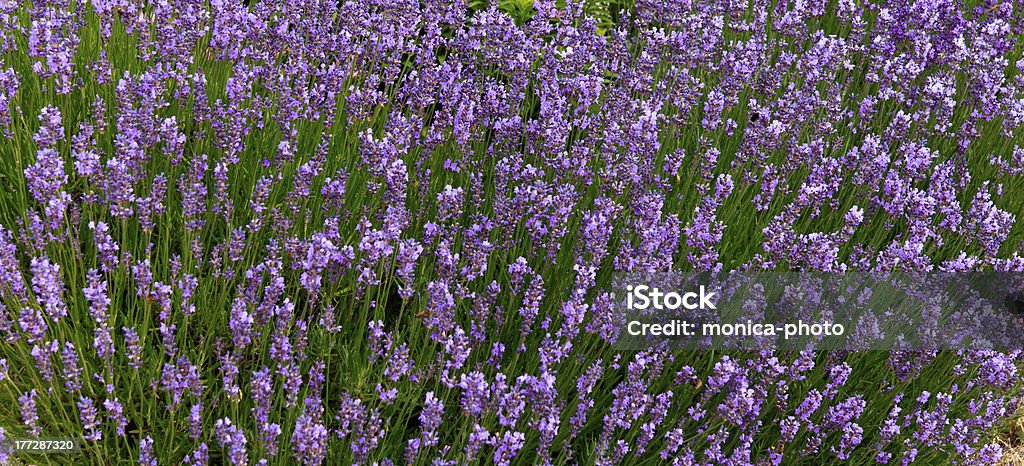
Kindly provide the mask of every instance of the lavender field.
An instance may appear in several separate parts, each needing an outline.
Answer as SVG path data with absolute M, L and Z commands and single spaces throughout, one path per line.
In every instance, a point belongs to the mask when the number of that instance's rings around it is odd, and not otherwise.
M 434 0 L 0 1 L 0 464 L 287 465 L 513 465 L 1024 464 L 1022 351 L 620 351 L 608 282 L 619 272 L 803 270 L 827 273 L 952 272 L 1024 272 L 1024 6 L 1018 0 L 749 0 L 446 1 Z M 13 439 L 74 438 L 78 452 L 15 451 Z

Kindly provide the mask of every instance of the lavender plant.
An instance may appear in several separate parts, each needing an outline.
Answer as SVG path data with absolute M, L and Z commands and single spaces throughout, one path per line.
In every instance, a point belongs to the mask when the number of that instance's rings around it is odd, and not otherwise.
M 1023 271 L 1024 109 L 1023 8 L 1013 1 L 662 2 L 448 1 L 91 1 L 0 2 L 0 388 L 0 438 L 73 437 L 81 452 L 30 456 L 31 462 L 61 464 L 399 464 L 994 464 L 1004 452 L 996 437 L 1020 405 L 1022 352 L 614 352 L 616 327 L 606 286 L 614 272 L 801 270 L 829 272 Z

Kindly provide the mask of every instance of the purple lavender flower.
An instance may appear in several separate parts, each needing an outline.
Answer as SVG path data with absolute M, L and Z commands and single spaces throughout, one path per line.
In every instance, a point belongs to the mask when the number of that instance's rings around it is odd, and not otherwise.
M 246 451 L 246 438 L 242 429 L 232 423 L 229 418 L 221 418 L 216 421 L 215 426 L 215 434 L 221 447 L 225 450 L 227 457 L 232 465 L 237 466 L 244 466 L 248 464 L 248 455 Z
M 33 345 L 30 352 L 31 356 L 35 359 L 36 367 L 43 379 L 48 382 L 52 382 L 54 378 L 54 373 L 52 365 L 52 358 L 57 352 L 59 348 L 59 343 L 55 340 L 48 344 L 38 345 Z
M 116 268 L 119 262 L 119 247 L 110 235 L 107 224 L 103 222 L 90 222 L 88 226 L 94 232 L 94 236 L 99 258 L 102 264 L 102 270 L 105 272 L 111 272 Z
M 518 453 L 525 443 L 525 435 L 521 432 L 514 432 L 506 431 L 502 436 L 495 441 L 495 451 L 493 457 L 494 464 L 502 465 L 506 465 L 510 464 L 512 460 Z
M 489 444 L 491 440 L 491 433 L 478 424 L 474 424 L 473 431 L 469 434 L 469 438 L 464 449 L 467 461 L 475 458 L 484 445 Z
M 154 450 L 152 437 L 148 434 L 140 440 L 139 453 L 139 464 L 146 466 L 156 466 L 158 465 Z
M 36 398 L 38 398 L 37 392 L 33 389 L 18 398 L 21 408 L 21 413 L 22 419 L 28 430 L 29 434 L 37 437 L 41 435 L 42 430 L 38 423 L 39 419 L 36 410 Z
M 847 399 L 833 406 L 830 406 L 822 422 L 823 426 L 827 428 L 844 428 L 853 420 L 859 417 L 867 404 L 860 395 L 858 395 Z
M 180 356 L 174 364 L 164 364 L 160 379 L 160 388 L 165 391 L 171 394 L 171 402 L 166 408 L 172 412 L 182 401 L 185 396 L 190 394 L 198 397 L 202 395 L 204 387 L 199 372 L 199 367 L 193 364 L 184 356 Z
M 462 402 L 462 408 L 465 413 L 474 416 L 479 416 L 483 413 L 487 406 L 489 384 L 482 373 L 476 371 L 469 374 L 463 374 L 460 379 L 459 386 L 463 391 Z
M 85 439 L 91 441 L 98 441 L 102 439 L 102 431 L 98 430 L 99 425 L 98 412 L 92 399 L 83 396 L 78 403 L 79 413 L 82 421 L 83 427 L 86 431 Z
M 202 437 L 203 431 L 203 417 L 202 415 L 204 406 L 202 402 L 198 402 L 191 407 L 188 418 L 189 422 L 190 435 L 192 439 L 196 440 Z
M 206 212 L 205 202 L 206 198 L 207 188 L 203 181 L 207 168 L 207 159 L 206 155 L 202 155 L 193 159 L 188 172 L 187 177 L 183 175 L 180 182 L 183 198 L 182 203 L 186 220 L 186 227 L 190 230 L 197 230 L 202 228 L 205 223 L 203 217 Z
M 75 346 L 70 342 L 66 342 L 63 350 L 61 354 L 65 380 L 65 387 L 68 392 L 80 391 L 82 387 L 81 373 L 82 375 L 82 369 L 79 364 L 79 358 Z
M 90 313 L 97 324 L 104 324 L 108 321 L 107 309 L 110 304 L 110 300 L 107 296 L 107 283 L 101 279 L 98 273 L 95 269 L 90 269 L 87 273 L 87 278 L 88 286 L 83 289 L 85 297 L 90 304 Z
M 404 299 L 408 299 L 412 297 L 414 292 L 412 285 L 414 281 L 414 272 L 417 260 L 424 250 L 421 244 L 413 239 L 408 239 L 399 243 L 398 253 L 396 260 L 398 265 L 395 274 L 403 281 L 404 285 L 399 291 L 399 295 Z
M 255 402 L 255 407 L 251 409 L 261 432 L 261 443 L 268 453 L 273 456 L 277 451 L 277 438 L 281 431 L 279 424 L 271 422 L 270 417 L 274 385 L 270 370 L 265 367 L 253 373 L 251 381 L 251 396 Z
M 209 461 L 209 457 L 208 448 L 205 442 L 199 445 L 191 454 L 186 457 L 185 462 L 191 466 L 206 466 Z
M 36 201 L 44 206 L 59 199 L 62 187 L 67 181 L 63 159 L 56 149 L 57 144 L 64 139 L 64 131 L 60 112 L 56 107 L 48 106 L 40 110 L 39 119 L 41 123 L 40 129 L 33 138 L 40 150 L 37 154 L 36 163 L 25 169 L 26 184 Z M 71 199 L 66 199 L 61 202 L 66 202 Z
M 0 462 L 8 463 L 12 450 L 11 448 L 7 446 L 7 437 L 6 432 L 4 428 L 0 427 L 0 445 Z
M 325 426 L 312 417 L 304 413 L 297 419 L 291 442 L 295 459 L 299 462 L 305 465 L 318 465 L 322 464 L 326 457 L 326 446 L 328 438 L 328 432 Z
M 72 136 L 72 156 L 75 161 L 74 164 L 76 171 L 81 177 L 90 178 L 95 176 L 100 173 L 102 167 L 99 153 L 96 149 L 95 127 L 84 120 L 79 126 L 79 131 Z
M 126 354 L 129 360 L 129 366 L 135 369 L 142 367 L 142 349 L 139 343 L 140 339 L 136 333 L 134 328 L 122 327 L 124 335 L 126 350 Z
M 293 362 L 279 366 L 278 374 L 284 379 L 283 387 L 287 394 L 285 401 L 285 405 L 290 408 L 296 405 L 298 397 L 298 393 L 302 383 L 302 376 L 301 371 L 297 363 Z
M 20 80 L 14 68 L 3 69 L 4 62 L 0 59 L 0 126 L 3 130 L 3 135 L 9 139 L 12 137 L 11 128 L 13 111 L 18 109 L 16 107 L 12 108 L 12 100 L 18 92 L 21 86 Z M 9 40 L 5 36 L 0 36 L 0 51 L 6 48 L 2 42 Z
M 5 297 L 18 300 L 23 302 L 27 300 L 27 290 L 24 279 L 19 270 L 19 265 L 17 247 L 13 240 L 11 232 L 0 225 L 0 297 Z
M 251 330 L 254 320 L 253 316 L 247 312 L 245 301 L 241 299 L 236 299 L 232 307 L 229 325 L 233 333 L 234 345 L 240 350 L 245 348 L 252 340 Z
M 838 448 L 832 446 L 832 450 L 840 460 L 845 460 L 849 459 L 851 453 L 862 441 L 864 429 L 856 423 L 848 423 L 843 428 L 843 433 Z
M 997 464 L 1004 455 L 1003 447 L 997 443 L 990 443 L 981 448 L 978 454 L 978 461 L 983 464 Z
M 128 219 L 133 213 L 132 205 L 136 199 L 135 189 L 132 184 L 133 176 L 133 168 L 129 162 L 120 157 L 114 157 L 107 160 L 104 174 L 102 187 L 106 202 L 113 217 L 120 219 Z
M 23 307 L 18 322 L 21 329 L 26 335 L 26 342 L 29 344 L 37 344 L 42 342 L 48 329 L 48 325 L 41 311 L 30 307 Z
M 117 435 L 123 437 L 125 434 L 125 429 L 127 424 L 127 420 L 124 414 L 123 407 L 117 398 L 104 400 L 104 408 L 107 412 L 107 417 L 115 426 Z
M 63 298 L 64 284 L 61 274 L 59 265 L 50 261 L 47 257 L 36 257 L 31 260 L 32 286 L 37 298 L 44 307 L 47 315 L 51 320 L 56 321 L 67 315 L 67 308 Z
M 223 216 L 225 220 L 229 221 L 233 210 L 233 201 L 228 195 L 228 165 L 223 161 L 218 161 L 215 166 L 213 172 L 215 183 L 215 191 L 214 204 L 211 210 L 213 214 Z
M 427 392 L 425 403 L 425 407 L 419 416 L 421 428 L 421 435 L 424 446 L 432 446 L 437 444 L 439 440 L 436 430 L 442 425 L 444 410 L 444 404 L 434 396 L 434 392 Z
M 146 198 L 138 199 L 137 209 L 140 225 L 141 223 L 144 232 L 151 233 L 155 227 L 155 223 L 156 217 L 163 215 L 166 210 L 165 200 L 167 188 L 167 179 L 162 173 L 154 177 L 149 194 Z

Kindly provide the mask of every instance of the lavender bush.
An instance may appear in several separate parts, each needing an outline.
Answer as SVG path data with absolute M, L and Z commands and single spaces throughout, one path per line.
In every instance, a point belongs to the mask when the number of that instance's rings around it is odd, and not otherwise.
M 82 452 L 17 457 L 43 463 L 232 464 L 825 464 L 993 464 L 1004 454 L 998 435 L 1020 405 L 1022 354 L 978 351 L 817 353 L 616 352 L 607 283 L 616 271 L 799 269 L 821 271 L 1023 271 L 1024 146 L 1023 8 L 1013 1 L 811 2 L 496 2 L 378 0 L 255 2 L 0 0 L 0 394 L 0 436 L 74 437 Z

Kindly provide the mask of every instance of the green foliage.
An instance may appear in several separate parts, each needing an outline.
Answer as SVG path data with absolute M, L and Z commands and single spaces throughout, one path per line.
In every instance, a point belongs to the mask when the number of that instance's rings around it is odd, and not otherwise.
M 330 311 L 343 327 L 333 334 L 317 327 L 310 335 L 304 372 L 316 358 L 329 363 L 325 403 L 331 417 L 343 392 L 367 400 L 376 396 L 375 383 L 383 378 L 383 366 L 368 363 L 367 322 L 381 319 L 400 341 L 408 343 L 414 360 L 430 361 L 437 356 L 417 314 L 426 306 L 422 295 L 406 301 L 396 297 L 398 279 L 386 270 L 381 284 L 357 295 L 358 284 L 350 277 L 324 283 L 326 300 L 311 306 L 303 290 L 291 286 L 285 294 L 311 322 Z M 188 436 L 187 408 L 170 408 L 166 395 L 154 396 L 152 382 L 171 359 L 159 353 L 157 306 L 135 295 L 132 273 L 122 269 L 111 276 L 111 309 L 117 313 L 116 325 L 137 325 L 147 349 L 147 364 L 138 370 L 125 370 L 124 343 L 118 341 L 116 369 L 87 360 L 84 391 L 101 398 L 107 389 L 90 374 L 113 372 L 114 392 L 132 395 L 123 399 L 130 426 L 127 437 L 106 436 L 102 441 L 87 445 L 83 456 L 35 456 L 31 461 L 52 464 L 110 463 L 137 455 L 140 436 L 152 432 L 166 456 L 179 458 L 196 446 Z M 228 415 L 255 431 L 248 418 L 254 403 L 248 398 L 224 400 L 215 356 L 215 339 L 231 339 L 227 323 L 235 282 L 210 278 L 207 267 L 195 293 L 199 312 L 187 318 L 179 331 L 183 352 L 199 367 L 210 388 L 202 399 L 211 411 L 203 420 L 208 430 L 220 415 Z M 882 424 L 896 392 L 951 391 L 958 355 L 943 353 L 923 368 L 921 377 L 900 381 L 881 352 L 847 355 L 843 360 L 853 367 L 852 383 L 842 390 L 866 394 L 868 405 L 862 418 L 864 425 Z M 228 238 L 232 230 L 249 224 L 255 216 L 249 204 L 259 179 L 279 174 L 276 167 L 264 167 L 262 160 L 281 140 L 281 130 L 272 123 L 248 133 L 241 163 L 230 169 L 230 196 L 237 210 L 229 220 L 209 214 L 202 240 L 207 255 Z M 46 253 L 61 266 L 70 291 L 70 317 L 58 330 L 83 352 L 93 344 L 87 304 L 81 295 L 87 269 L 96 267 L 88 222 L 109 220 L 105 207 L 89 204 L 72 227 L 80 236 L 53 243 Z M 332 134 L 324 173 L 358 165 L 360 130 L 382 132 L 389 110 L 383 107 L 364 121 L 347 121 L 343 111 L 332 125 L 310 123 L 299 126 L 297 159 L 279 172 L 283 180 L 272 190 L 268 204 L 283 205 L 300 165 L 310 161 L 324 133 Z M 153 261 L 155 279 L 168 283 L 172 278 L 167 265 L 173 257 L 181 257 L 186 268 L 194 263 L 190 238 L 183 225 L 180 194 L 172 194 L 168 212 L 158 219 L 156 230 L 146 233 L 135 222 L 111 223 L 111 232 L 124 252 Z M 101 84 L 87 71 L 84 86 L 69 95 L 58 95 L 34 77 L 28 59 L 15 53 L 1 56 L 7 66 L 14 66 L 26 80 L 14 103 L 24 115 L 35 116 L 43 105 L 55 104 L 65 117 L 64 126 L 73 132 L 86 119 L 95 96 L 101 96 L 113 110 L 117 83 Z M 22 173 L 36 158 L 32 137 L 40 124 L 33 118 L 17 117 L 11 139 L 0 139 L 0 224 L 10 227 L 26 222 L 31 202 Z M 729 226 L 722 244 L 722 260 L 729 269 L 750 259 L 759 243 L 760 226 L 780 209 L 779 204 L 764 212 L 754 211 L 750 200 L 757 194 L 756 185 L 731 197 L 722 210 L 722 221 Z M 305 238 L 329 216 L 345 209 L 370 216 L 387 208 L 383 197 L 367 188 L 368 174 L 354 171 L 342 206 L 332 205 L 313 194 L 296 203 L 307 216 L 288 226 L 283 236 Z M 425 166 L 435 173 L 426 187 L 410 176 L 409 207 L 415 214 L 408 234 L 421 237 L 432 212 L 419 209 L 449 184 L 467 185 L 467 176 L 444 170 L 445 161 L 465 151 L 483 153 L 486 148 L 443 145 L 426 158 Z M 421 384 L 403 381 L 396 386 L 401 396 L 394 404 L 382 408 L 384 416 L 413 420 L 426 391 L 436 391 L 450 409 L 442 435 L 461 439 L 473 428 L 471 419 L 458 415 L 459 394 L 437 383 Z M 116 77 L 127 71 L 137 72 L 149 65 L 135 56 L 133 42 L 120 26 L 106 45 L 101 43 L 95 23 L 83 29 L 78 63 L 94 61 L 104 46 Z M 658 163 L 675 148 L 689 148 L 689 155 L 669 193 L 666 210 L 686 219 L 698 203 L 688 176 L 694 176 L 696 135 L 665 133 Z M 11 377 L 0 382 L 0 426 L 21 434 L 17 397 L 32 386 L 47 386 L 32 366 L 20 365 L 11 367 Z M 495 329 L 510 348 L 502 368 L 510 374 L 530 373 L 539 365 L 538 351 L 544 344 L 542 332 L 520 338 L 516 319 L 505 329 Z M 597 338 L 587 338 L 574 349 L 579 356 L 556 365 L 560 393 L 569 394 L 589 363 L 599 359 L 610 362 L 617 354 Z M 82 436 L 74 398 L 60 392 L 39 401 L 41 422 L 58 430 L 52 434 Z M 160 109 L 160 117 L 175 117 L 187 135 L 207 134 L 189 141 L 188 155 L 217 154 L 210 125 L 195 123 L 195 109 L 187 104 Z M 549 290 L 544 306 L 564 301 L 572 289 L 571 246 L 539 272 Z M 192 70 L 207 74 L 209 100 L 226 99 L 226 82 L 233 72 L 229 62 L 198 53 Z M 554 462 L 593 463 L 593 448 L 601 420 L 596 419 L 570 445 L 577 455 L 570 458 L 568 449 L 556 449 Z M 630 0 L 587 0 L 584 8 L 605 30 L 618 23 L 633 4 Z M 711 394 L 697 386 L 678 386 L 672 369 L 650 381 L 651 390 L 675 390 L 673 404 L 687 406 Z M 839 198 L 838 208 L 815 219 L 801 218 L 796 231 L 834 231 L 842 225 L 842 214 L 858 200 L 854 192 Z M 407 440 L 419 433 L 415 425 L 389 425 L 378 456 L 402 457 Z M 514 249 L 495 251 L 481 281 L 507 280 L 507 268 L 530 245 L 524 240 Z M 256 231 L 235 267 L 239 272 L 260 264 L 275 224 Z M 968 154 L 977 173 L 988 173 L 987 152 L 1005 152 L 998 121 L 978 128 L 994 143 Z M 889 243 L 902 227 L 871 218 L 856 238 L 874 248 Z M 162 172 L 169 181 L 169 192 L 178 193 L 178 181 L 188 168 L 154 156 L 145 170 L 149 177 Z M 242 354 L 243 375 L 269 362 L 269 331 Z M 683 354 L 670 363 L 673 370 L 689 365 L 706 374 L 722 353 Z M 531 0 L 498 0 L 498 6 L 522 25 L 536 13 Z M 595 407 L 605 410 L 614 399 L 611 389 L 626 373 L 621 369 L 595 387 Z M 283 408 L 285 393 L 279 385 L 275 387 L 275 413 L 287 430 L 294 426 L 299 410 Z M 703 135 L 722 147 L 724 167 L 735 152 L 739 137 L 721 132 Z M 825 375 L 820 374 L 787 388 L 793 400 L 825 385 Z M 23 347 L 0 341 L 0 356 L 11 361 L 32 361 Z M 949 242 L 932 256 L 940 258 L 954 257 L 962 250 L 977 252 L 977 245 Z M 99 191 L 98 187 L 75 177 L 68 189 L 75 198 Z M 347 445 L 334 444 L 330 452 L 337 465 L 353 461 Z M 759 419 L 772 433 L 785 414 L 767 409 Z M 520 305 L 515 294 L 504 289 L 497 303 L 511 312 Z M 358 214 L 337 227 L 352 239 L 360 226 Z M 437 265 L 437 258 L 424 258 L 417 268 L 418 276 L 428 275 Z M 749 117 L 743 104 L 724 115 L 746 125 Z M 1014 249 L 1024 235 L 1019 221 L 1005 248 Z M 1024 213 L 1024 196 L 1016 196 L 1003 209 Z M 109 154 L 118 150 L 109 134 L 99 139 L 100 148 Z M 945 459 L 940 451 L 918 458 L 924 464 L 941 464 Z M 616 228 L 617 240 L 636 240 L 636 233 L 623 226 Z M 777 434 L 761 437 L 756 447 L 769 452 Z M 825 453 L 800 459 L 805 464 L 821 464 L 831 458 Z M 820 365 L 837 361 L 839 354 L 819 354 L 814 361 Z M 580 204 L 590 207 L 600 188 L 595 184 Z M 478 351 L 466 366 L 483 366 L 487 357 Z M 580 232 L 569 231 L 564 244 L 575 245 Z M 869 450 L 852 459 L 862 464 L 872 461 Z M 951 416 L 971 408 L 962 402 L 951 407 Z M 487 0 L 471 0 L 471 10 L 487 8 Z M 1006 188 L 1023 192 L 1024 184 L 1014 178 Z M 980 177 L 962 195 L 965 203 L 981 181 Z M 474 213 L 493 214 L 493 206 L 485 203 Z M 636 426 L 622 436 L 635 439 L 640 433 Z M 863 439 L 866 446 L 877 440 L 877 431 Z M 665 442 L 658 438 L 648 448 L 654 452 Z M 107 112 L 108 124 L 116 126 L 116 114 Z M 297 281 L 297 272 L 288 270 L 289 284 Z M 319 192 L 323 180 L 316 181 L 310 192 Z M 488 418 L 485 427 L 494 428 L 498 420 Z M 843 133 L 851 146 L 857 136 Z M 288 464 L 287 453 L 275 464 Z M 977 387 L 963 397 L 981 394 Z M 625 194 L 616 200 L 628 206 Z M 565 435 L 554 440 L 560 448 Z M 214 465 L 226 459 L 215 455 Z M 796 355 L 781 355 L 790 362 Z

